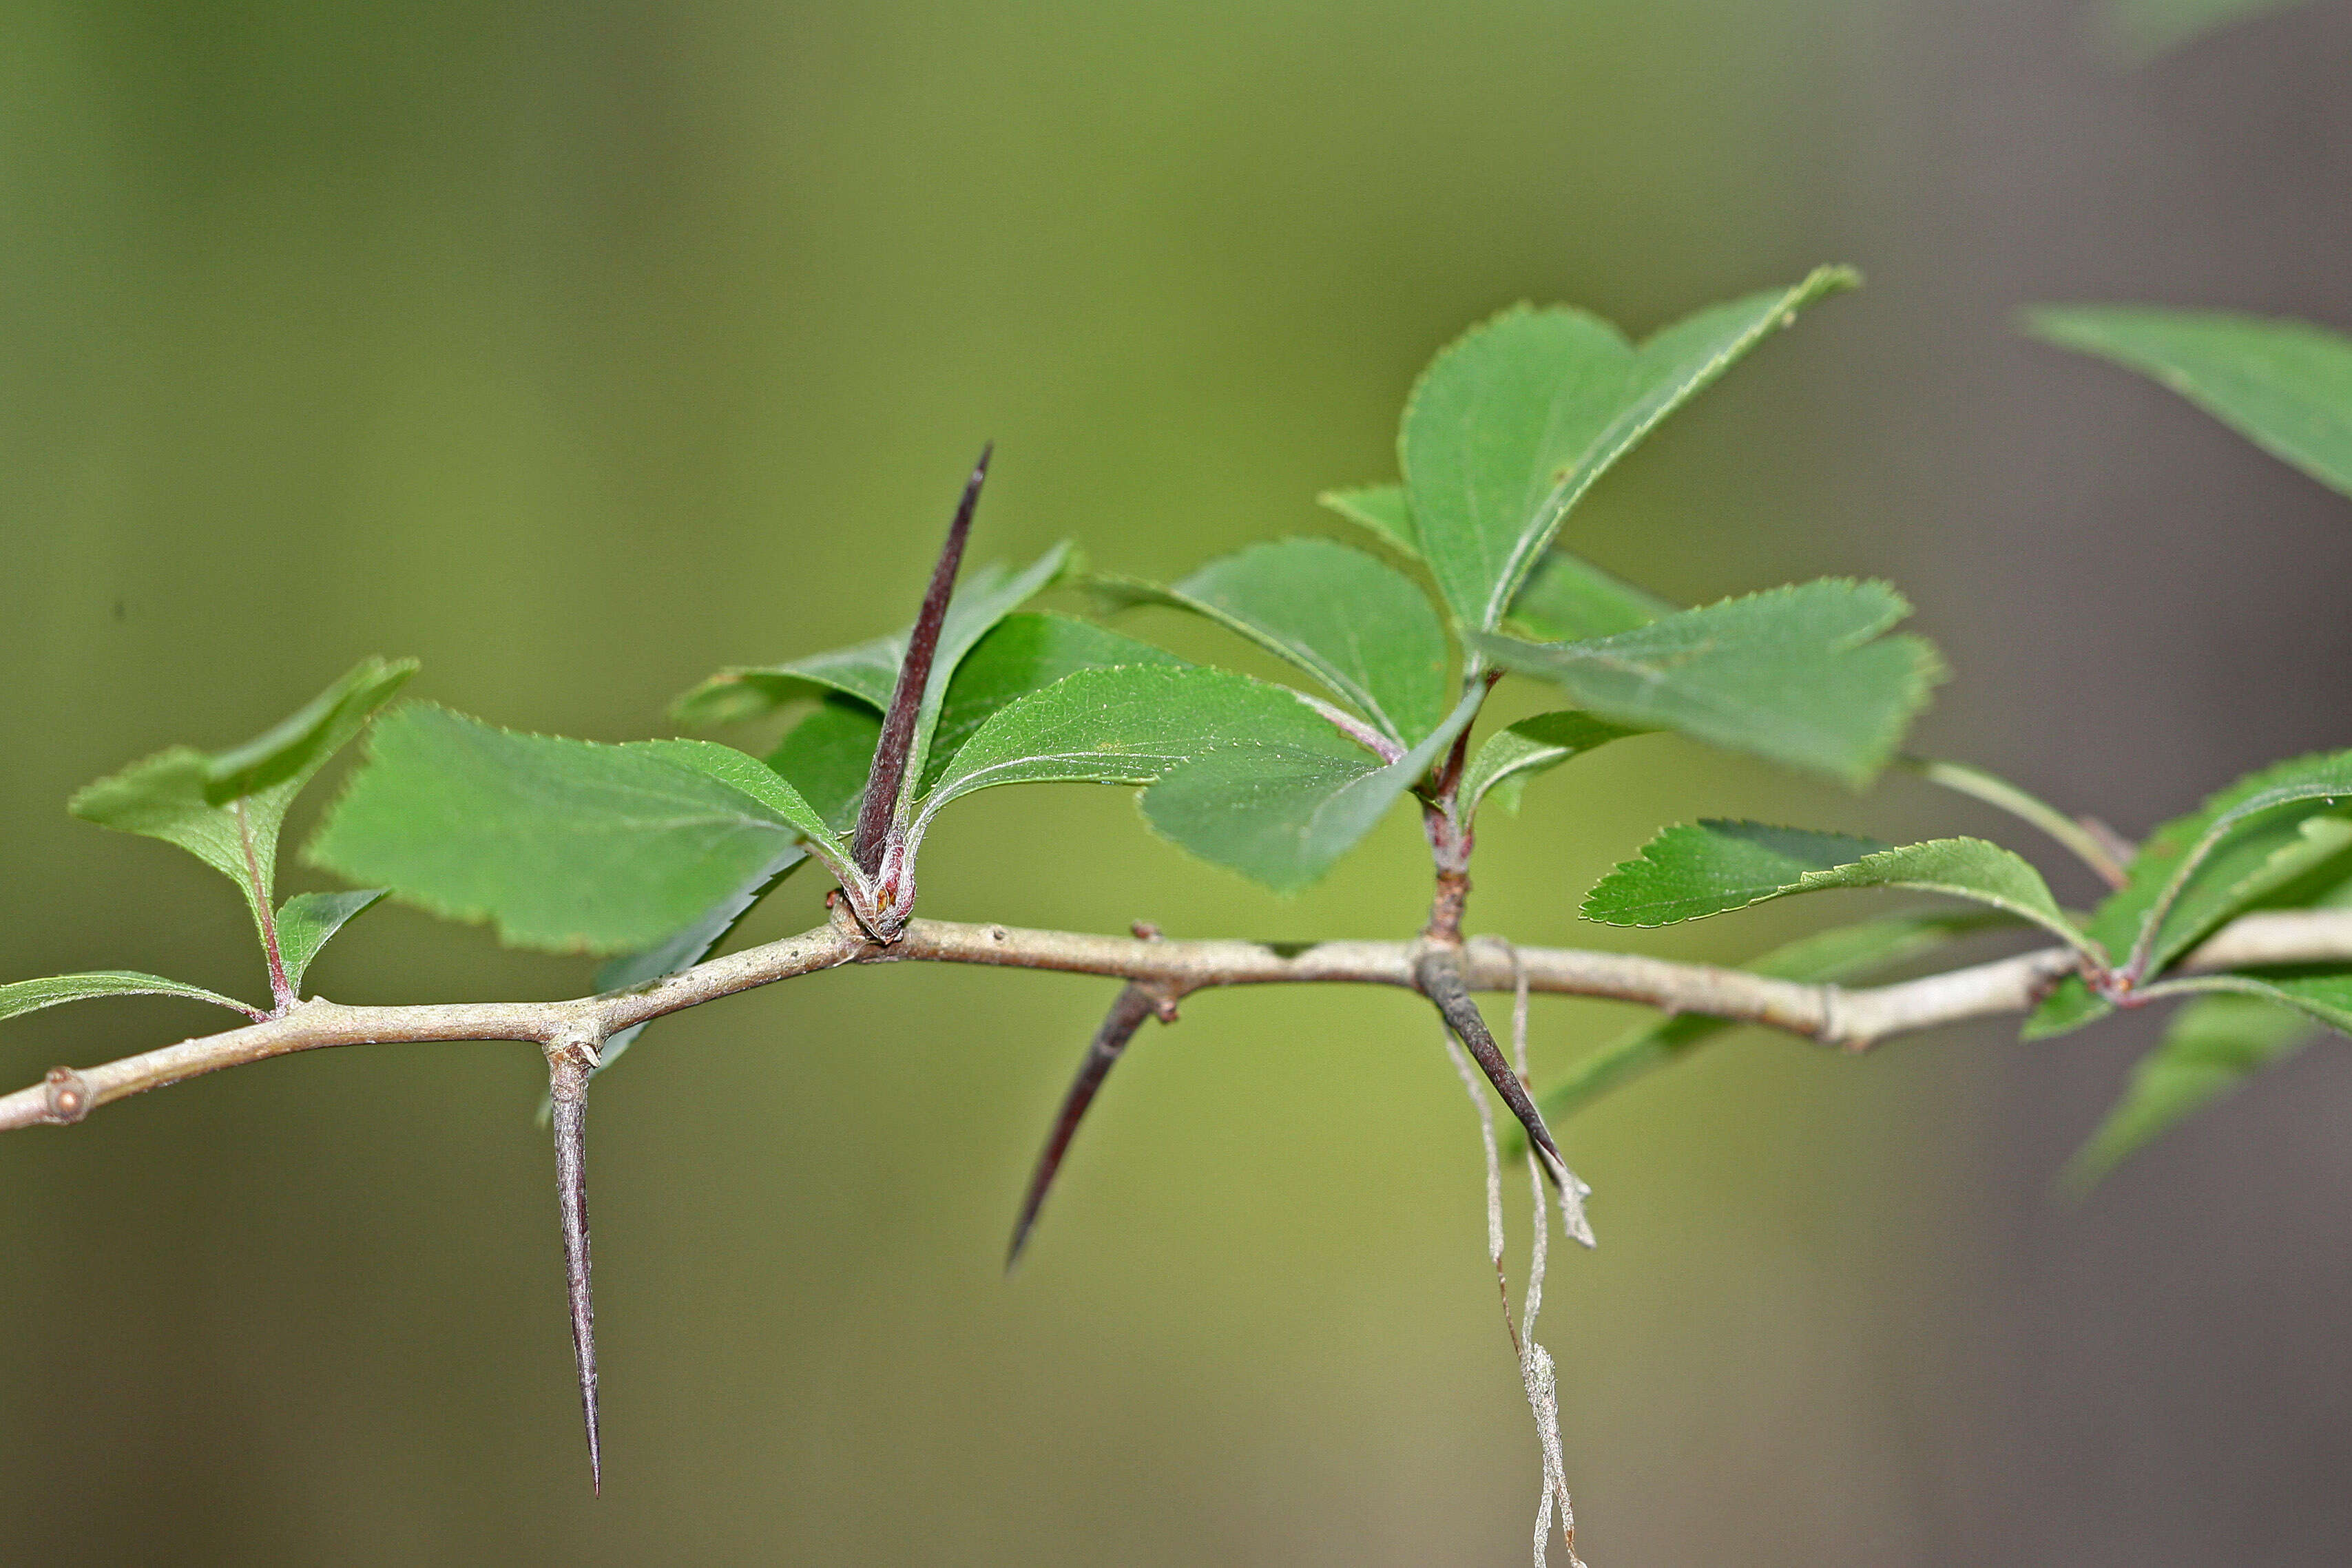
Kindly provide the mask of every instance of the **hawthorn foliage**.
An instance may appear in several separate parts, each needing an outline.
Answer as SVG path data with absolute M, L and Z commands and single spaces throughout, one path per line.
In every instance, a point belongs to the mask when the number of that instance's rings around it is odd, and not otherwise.
M 1817 985 L 1864 977 L 1995 926 L 2027 927 L 2058 942 L 2067 969 L 2024 1020 L 2029 1036 L 2051 1037 L 2167 996 L 2187 1000 L 2067 1173 L 2081 1185 L 2324 1028 L 2352 1033 L 2352 950 L 2337 962 L 2212 970 L 2184 964 L 2200 942 L 2249 912 L 2352 907 L 2352 751 L 2292 759 L 2234 783 L 2136 846 L 1969 766 L 1903 756 L 1902 737 L 1945 673 L 1930 645 L 1896 629 L 1910 608 L 1886 583 L 1830 578 L 1684 608 L 1559 547 L 1562 525 L 1613 464 L 1713 381 L 1855 277 L 1828 267 L 1796 283 L 1704 309 L 1639 342 L 1583 310 L 1515 307 L 1440 350 L 1413 388 L 1401 417 L 1398 479 L 1320 497 L 1360 535 L 1264 541 L 1165 584 L 1085 570 L 1066 544 L 1027 564 L 961 569 L 987 466 L 973 469 L 917 620 L 858 645 L 719 672 L 677 699 L 675 719 L 703 733 L 790 711 L 799 717 L 764 757 L 699 737 L 609 744 L 509 731 L 425 702 L 391 706 L 415 666 L 369 659 L 265 735 L 224 752 L 174 747 L 86 788 L 68 808 L 90 822 L 175 843 L 231 880 L 252 911 L 270 998 L 252 1004 L 158 976 L 110 970 L 0 985 L 0 1017 L 110 994 L 169 993 L 269 1021 L 299 1017 L 306 966 L 343 925 L 386 895 L 531 948 L 606 955 L 600 989 L 625 993 L 705 962 L 759 900 L 812 863 L 834 883 L 836 917 L 877 950 L 908 931 L 924 837 L 942 810 L 984 788 L 1086 781 L 1133 789 L 1148 829 L 1204 861 L 1283 893 L 1309 885 L 1408 798 L 1426 826 L 1436 891 L 1412 976 L 1516 1116 L 1576 1239 L 1590 1242 L 1577 1182 L 1549 1128 L 1606 1092 L 1682 1059 L 1737 1021 L 1685 1009 L 1629 1031 L 1539 1092 L 1524 1083 L 1467 996 L 1461 918 L 1479 812 L 1597 747 L 1669 731 L 1860 789 L 1895 764 L 2001 807 L 2087 863 L 2114 891 L 2087 915 L 2062 908 L 2028 859 L 1976 837 L 1892 846 L 1824 828 L 1711 821 L 1669 826 L 1589 892 L 1583 915 L 1611 925 L 1659 926 L 1822 890 L 1894 889 L 1951 902 L 1832 927 L 1753 959 L 1755 975 Z M 2352 341 L 2301 323 L 2119 306 L 2033 311 L 2035 335 L 2150 375 L 2319 482 L 2352 496 Z M 581 1373 L 595 1445 L 581 1144 L 586 1074 L 613 1069 L 644 1025 L 578 1046 L 554 1098 Z M 273 877 L 287 806 L 340 750 L 365 736 L 365 754 L 303 853 L 355 890 L 276 900 Z M 1145 603 L 1194 614 L 1287 664 L 1286 685 L 1186 661 L 1105 623 Z M 1080 1118 L 1129 1037 L 1173 997 L 1130 983 L 1087 1053 L 1022 1208 L 1016 1252 Z M 1537 683 L 1562 706 L 1504 727 L 1480 727 L 1486 697 L 1504 678 Z M 1055 588 L 1087 593 L 1096 618 L 1028 606 Z

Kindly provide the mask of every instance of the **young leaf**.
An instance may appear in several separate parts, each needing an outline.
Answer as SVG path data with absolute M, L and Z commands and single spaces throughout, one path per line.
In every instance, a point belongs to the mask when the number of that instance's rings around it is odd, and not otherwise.
M 2124 1094 L 2062 1174 L 2061 1186 L 2076 1196 L 2083 1195 L 2129 1155 L 2200 1109 L 2235 1090 L 2254 1072 L 2299 1051 L 2314 1033 L 2310 1019 L 2299 1012 L 2246 996 L 2219 995 L 2192 1000 L 2171 1019 L 2161 1042 L 2135 1064 Z
M 1640 729 L 1612 725 L 1577 710 L 1561 710 L 1526 718 L 1489 737 L 1472 758 L 1462 778 L 1458 797 L 1464 817 L 1474 820 L 1481 802 L 1492 791 L 1507 810 L 1516 813 L 1527 780 L 1610 741 L 1645 732 Z
M 1981 840 L 1954 837 L 1891 849 L 1866 839 L 1738 821 L 1706 821 L 1668 828 L 1650 841 L 1636 861 L 1622 863 L 1591 890 L 1583 905 L 1584 916 L 1605 924 L 1648 926 L 1675 924 L 1791 894 L 1829 889 L 1893 887 L 1970 899 L 2041 925 L 2095 958 L 2105 959 L 2063 915 L 2037 870 L 2014 853 Z
M 1700 740 L 1832 776 L 1858 788 L 1886 762 L 1943 670 L 1931 646 L 1916 637 L 1881 635 L 1909 612 L 1906 601 L 1885 583 L 1822 579 L 1675 613 L 1640 629 L 1578 643 L 1533 644 L 1492 635 L 1473 639 L 1497 664 L 1557 683 L 1582 707 L 1622 726 L 1681 731 Z
M 1225 672 L 1196 667 L 1127 666 L 1081 671 L 996 713 L 960 750 L 918 812 L 913 842 L 947 802 L 980 789 L 1024 782 L 1096 782 L 1153 786 L 1142 801 L 1147 817 L 1159 831 L 1196 854 L 1286 892 L 1319 876 L 1420 776 L 1475 709 L 1469 702 L 1406 758 L 1385 768 L 1287 689 Z
M 2074 307 L 2037 308 L 2026 316 L 2029 330 L 2053 345 L 2092 354 L 2147 375 L 2207 412 L 2264 450 L 2342 494 L 2352 495 L 2352 340 L 2305 322 L 2239 315 L 2123 307 Z
M 1943 946 L 1963 936 L 2007 924 L 2011 917 L 2000 911 L 1972 910 L 1886 918 L 1820 932 L 1769 952 L 1741 967 L 1753 974 L 1809 984 L 1835 983 L 1859 977 Z M 1564 1120 L 1610 1092 L 1681 1060 L 1702 1043 L 1741 1027 L 1738 1021 L 1696 1014 L 1665 1016 L 1635 1027 L 1580 1061 L 1568 1078 L 1538 1097 L 1539 1110 L 1551 1121 Z
M 1470 631 L 1493 631 L 1565 515 L 1597 477 L 1664 418 L 1811 301 L 1859 281 L 1850 269 L 1825 267 L 1798 285 L 1712 308 L 1664 329 L 1636 350 L 1610 324 L 1578 310 L 1517 308 L 1474 329 L 1441 353 L 1419 380 L 1406 405 L 1400 441 L 1406 497 L 1422 552 L 1458 622 Z
M 193 853 L 239 886 L 265 938 L 269 929 L 278 831 L 292 798 L 341 747 L 351 741 L 417 667 L 415 661 L 388 662 L 370 657 L 289 718 L 249 743 L 210 755 L 183 746 L 168 749 L 83 789 L 68 804 L 72 814 L 108 828 L 163 840 Z
M 838 691 L 858 698 L 878 710 L 887 706 L 908 643 L 907 632 L 773 665 L 724 669 L 673 702 L 671 715 L 682 724 L 705 727 L 754 719 L 795 702 Z M 1061 578 L 1071 556 L 1066 542 L 1054 547 L 1024 571 L 1013 576 L 1002 563 L 991 563 L 967 573 L 950 601 L 932 667 L 934 685 L 950 676 L 962 657 L 994 624 Z
M 1408 579 L 1365 553 L 1320 538 L 1297 538 L 1256 546 L 1211 562 L 1169 589 L 1122 579 L 1097 579 L 1097 592 L 1120 607 L 1153 602 L 1182 609 L 1213 621 L 1311 674 L 1401 746 L 1411 746 L 1434 728 L 1449 708 L 1445 632 L 1425 594 Z
M 2345 849 L 2349 828 L 2335 817 L 2329 801 L 2352 795 L 2352 750 L 2290 759 L 2243 778 L 2204 801 L 2197 810 L 2162 825 L 2148 836 L 2130 866 L 2125 885 L 2103 903 L 2088 923 L 2087 934 L 2113 953 L 2134 953 L 2140 980 L 2155 976 L 2227 918 Z M 2056 988 L 2023 1025 L 2023 1039 L 2054 1038 L 2105 1015 L 2112 1008 L 2072 977 Z
M 1324 492 L 1317 497 L 1320 505 L 1381 537 L 1382 541 L 1410 559 L 1421 559 L 1418 536 L 1402 486 L 1384 486 Z
M 1676 612 L 1675 605 L 1619 579 L 1574 555 L 1554 548 L 1542 555 L 1510 608 L 1509 622 L 1546 642 L 1577 642 L 1639 629 Z
M 288 899 L 277 913 L 277 926 L 282 960 L 289 987 L 298 992 L 307 969 L 320 948 L 348 922 L 385 896 L 387 889 L 378 889 L 297 894 Z
M 509 732 L 425 704 L 391 714 L 375 729 L 369 757 L 309 848 L 309 859 L 353 881 L 385 884 L 396 897 L 452 919 L 492 921 L 507 942 L 560 951 L 625 951 L 663 942 L 702 915 L 801 839 L 842 862 L 846 850 L 811 806 L 754 759 L 707 743 L 667 741 L 609 745 Z
M 210 990 L 152 975 L 129 971 L 101 971 L 28 979 L 0 986 L 0 1020 L 63 1003 L 109 996 L 142 995 L 174 996 L 229 1009 L 257 1019 L 266 1016 L 258 1009 Z

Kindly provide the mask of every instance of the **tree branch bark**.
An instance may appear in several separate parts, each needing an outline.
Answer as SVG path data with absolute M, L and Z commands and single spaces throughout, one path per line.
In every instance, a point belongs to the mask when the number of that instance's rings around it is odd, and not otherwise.
M 1096 975 L 1150 985 L 1172 998 L 1210 988 L 1271 984 L 1367 984 L 1413 989 L 1424 942 L 1339 941 L 1297 946 L 1240 940 L 1170 941 L 916 919 L 887 946 L 875 943 L 845 916 L 793 936 L 731 954 L 625 991 L 558 1001 L 354 1007 L 315 998 L 298 1003 L 282 1017 L 143 1052 L 86 1070 L 58 1069 L 41 1082 L 0 1097 L 0 1130 L 77 1122 L 96 1107 L 204 1073 L 308 1050 L 351 1045 L 463 1040 L 526 1040 L 544 1047 L 583 1036 L 597 1038 L 729 995 L 843 965 L 925 962 L 982 965 Z M 1737 969 L 1578 948 L 1517 948 L 1530 990 L 1622 1001 L 1766 1025 L 1846 1051 L 1864 1051 L 1893 1036 L 1971 1019 L 2024 1011 L 2077 963 L 2069 950 L 2055 946 L 1887 986 L 1853 989 L 1776 979 Z M 2179 967 L 2189 972 L 2289 962 L 2352 961 L 2352 910 L 2312 910 L 2249 914 L 2216 934 Z M 1465 985 L 1475 991 L 1513 988 L 1513 962 L 1500 943 L 1472 939 L 1460 955 Z

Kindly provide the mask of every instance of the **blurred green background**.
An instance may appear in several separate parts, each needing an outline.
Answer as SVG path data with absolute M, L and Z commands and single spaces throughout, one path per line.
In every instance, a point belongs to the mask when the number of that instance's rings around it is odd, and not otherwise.
M 2005 313 L 2033 292 L 2148 292 L 2149 249 L 2083 235 L 2061 193 L 2162 148 L 2074 140 L 2066 113 L 2130 127 L 2208 68 L 2209 119 L 2337 24 L 2291 17 L 2155 88 L 2106 72 L 2057 6 L 1962 24 L 1850 0 L 1455 0 L 1455 4 L 10 4 L 0 10 L 0 399 L 5 399 L 0 975 L 142 967 L 251 996 L 262 987 L 237 900 L 191 860 L 66 819 L 73 788 L 164 743 L 243 740 L 369 652 L 424 658 L 415 693 L 511 726 L 613 739 L 665 732 L 665 701 L 709 670 L 858 641 L 905 621 L 971 454 L 1000 443 L 974 555 L 1024 559 L 1067 535 L 1106 568 L 1160 577 L 1256 538 L 1342 529 L 1311 506 L 1318 488 L 1390 477 L 1397 406 L 1422 361 L 1471 320 L 1520 298 L 1582 303 L 1637 329 L 1839 259 L 1874 272 L 1683 414 L 1587 503 L 1568 542 L 1667 594 L 1695 600 L 1832 570 L 1896 574 L 1961 670 L 1928 734 L 2145 828 L 2227 773 L 2336 725 L 2340 704 L 2242 735 L 2230 693 L 2196 691 L 2132 770 L 2099 723 L 2139 699 L 2129 603 L 2036 587 L 2125 503 L 2063 480 L 2064 455 L 2019 457 L 2000 528 L 1958 517 L 2027 378 L 2079 421 L 2118 403 L 2173 444 L 2205 439 L 2132 389 L 2007 345 Z M 608 1485 L 587 1497 L 534 1051 L 484 1044 L 326 1052 L 209 1078 L 0 1148 L 0 1476 L 8 1563 L 1478 1563 L 1521 1560 L 1538 1491 L 1537 1450 L 1484 1260 L 1475 1128 L 1423 1009 L 1385 993 L 1204 995 L 1141 1040 L 1086 1130 L 1020 1275 L 998 1268 L 1025 1166 L 1109 987 L 1072 977 L 912 968 L 824 976 L 666 1021 L 596 1090 L 591 1139 Z M 1600 1564 L 1956 1563 L 1999 1541 L 2127 1542 L 2107 1507 L 2014 1485 L 2017 1292 L 1987 1260 L 2066 1146 L 2010 1147 L 1998 1031 L 1845 1062 L 1749 1035 L 1567 1127 L 1604 1244 L 1557 1262 L 1548 1316 L 1585 1554 Z M 928 914 L 1112 931 L 1146 917 L 1177 936 L 1401 936 L 1422 918 L 1426 864 L 1402 812 L 1317 891 L 1281 902 L 1156 841 L 1118 790 L 1030 789 L 983 795 L 946 818 L 925 860 Z M 1532 942 L 1620 944 L 1572 915 L 1584 886 L 1660 823 L 1706 811 L 1891 833 L 1992 825 L 1902 782 L 1862 800 L 1662 739 L 1581 762 L 1486 832 L 1473 925 Z M 396 908 L 368 916 L 319 962 L 311 985 L 346 1002 L 570 995 L 591 972 Z M 37 1014 L 0 1037 L 12 1083 L 205 1028 L 184 1003 L 133 1000 Z M 1633 1015 L 1555 1000 L 1536 1007 L 1538 1069 L 1553 1074 Z M 1643 945 L 1731 959 L 1804 927 L 1776 911 Z M 2217 495 L 2299 491 L 2219 438 L 2193 450 Z M 1263 667 L 1197 629 L 1141 616 L 1133 629 L 1246 669 Z M 2247 634 L 2221 614 L 2175 655 L 2200 670 Z M 772 936 L 816 916 L 806 876 L 756 919 Z M 2121 1065 L 2110 1046 L 2068 1113 L 2085 1130 Z M 2064 677 L 2018 651 L 2046 633 L 2089 645 Z M 1985 173 L 2048 167 L 2042 136 L 2076 149 L 2043 192 Z

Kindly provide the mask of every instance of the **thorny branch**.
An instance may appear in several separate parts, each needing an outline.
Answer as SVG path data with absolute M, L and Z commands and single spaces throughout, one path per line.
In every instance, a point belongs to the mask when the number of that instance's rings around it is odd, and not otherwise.
M 0 1130 L 79 1122 L 98 1106 L 215 1071 L 305 1051 L 347 1045 L 471 1040 L 535 1041 L 548 1055 L 572 1327 L 593 1481 L 602 1488 L 584 1165 L 585 1087 L 601 1043 L 621 1030 L 740 991 L 847 964 L 960 963 L 1089 974 L 1128 981 L 1091 1046 L 1039 1163 L 1012 1245 L 1016 1258 L 1079 1119 L 1129 1041 L 1149 1017 L 1171 1020 L 1182 998 L 1200 989 L 1261 984 L 1373 984 L 1416 990 L 1434 1004 L 1527 1127 L 1561 1195 L 1570 1233 L 1591 1244 L 1580 1217 L 1581 1191 L 1470 999 L 1471 991 L 1520 989 L 1618 1000 L 1761 1024 L 1856 1052 L 1900 1033 L 2029 1008 L 2083 960 L 2068 947 L 2051 947 L 1896 984 L 1857 989 L 1780 980 L 1734 969 L 1580 949 L 1516 948 L 1496 941 L 1427 936 L 1411 942 L 1341 941 L 1297 946 L 1236 940 L 1167 941 L 1142 925 L 1134 938 L 914 919 L 888 944 L 871 936 L 840 899 L 828 924 L 617 992 L 559 1001 L 352 1007 L 312 997 L 258 1022 L 79 1070 L 57 1067 L 39 1083 L 0 1097 Z M 2182 964 L 2185 970 L 2352 958 L 2352 910 L 2255 913 L 2227 925 Z
M 888 946 L 872 942 L 845 916 L 790 937 L 732 953 L 625 991 L 566 1000 L 357 1007 L 310 998 L 285 1016 L 144 1051 L 0 1096 L 0 1131 L 78 1121 L 97 1107 L 205 1073 L 295 1052 L 329 1047 L 425 1041 L 510 1040 L 552 1045 L 586 1035 L 597 1038 L 738 992 L 844 965 L 929 962 L 983 965 L 1103 976 L 1156 987 L 1172 1001 L 1201 989 L 1262 984 L 1365 984 L 1412 989 L 1423 942 L 1338 941 L 1298 946 L 1235 939 L 1173 941 L 917 919 Z M 1895 984 L 1863 988 L 1797 983 L 1725 967 L 1583 949 L 1519 947 L 1530 990 L 1636 1003 L 1759 1024 L 1857 1052 L 1895 1036 L 1966 1019 L 2023 1011 L 2078 961 L 2065 947 L 2045 948 Z M 2352 910 L 2261 912 L 2231 923 L 2177 967 L 2192 973 L 2257 965 L 2352 960 Z M 1462 982 L 1473 992 L 1511 989 L 1511 963 L 1492 944 L 1473 942 L 1461 950 Z

